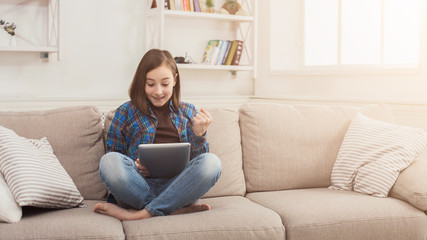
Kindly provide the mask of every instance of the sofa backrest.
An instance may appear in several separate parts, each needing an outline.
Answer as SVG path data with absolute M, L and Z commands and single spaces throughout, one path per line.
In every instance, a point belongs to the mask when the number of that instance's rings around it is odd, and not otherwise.
M 380 120 L 392 122 L 393 118 L 390 109 L 384 105 L 372 105 L 361 108 L 345 106 L 299 105 L 271 104 L 247 104 L 240 107 L 240 125 L 242 142 L 243 162 L 243 167 L 246 180 L 247 192 L 281 190 L 302 188 L 325 187 L 329 186 L 331 173 L 342 141 L 352 119 L 359 110 L 368 116 Z
M 73 180 L 77 188 L 85 199 L 99 200 L 105 197 L 107 191 L 99 177 L 99 161 L 105 151 L 102 135 L 101 115 L 96 107 L 88 106 L 81 106 L 77 107 L 68 107 L 45 111 L 13 112 L 0 112 L 0 125 L 13 130 L 19 135 L 26 138 L 39 139 L 46 136 L 51 145 L 57 158 Z
M 222 160 L 222 173 L 220 178 L 216 184 L 204 197 L 213 197 L 237 195 L 242 196 L 246 193 L 245 182 L 242 166 L 242 154 L 239 123 L 239 116 L 237 111 L 227 109 L 211 108 L 206 109 L 211 114 L 214 120 L 208 129 L 207 138 L 210 148 L 210 152 L 215 154 Z M 107 134 L 113 118 L 115 111 L 111 111 L 106 114 L 105 119 L 104 138 L 106 139 Z

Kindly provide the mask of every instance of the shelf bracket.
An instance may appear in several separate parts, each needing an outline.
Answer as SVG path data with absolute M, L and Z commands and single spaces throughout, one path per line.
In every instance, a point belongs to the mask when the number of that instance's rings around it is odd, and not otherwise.
M 47 52 L 40 52 L 40 58 L 43 59 L 49 59 L 49 53 Z

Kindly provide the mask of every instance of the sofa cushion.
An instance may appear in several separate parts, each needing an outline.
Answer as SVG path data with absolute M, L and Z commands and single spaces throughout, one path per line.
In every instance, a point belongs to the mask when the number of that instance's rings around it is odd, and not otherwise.
M 140 239 L 172 239 L 177 240 L 181 239 L 185 240 L 190 239 L 202 239 L 206 240 L 213 239 L 285 239 L 285 230 L 278 214 L 269 209 L 256 204 L 245 198 L 240 196 L 233 196 L 229 197 L 223 197 L 202 199 L 200 203 L 208 203 L 213 208 L 209 211 L 186 214 L 165 216 L 135 221 L 123 221 L 123 227 L 127 240 Z
M 213 108 L 207 109 L 214 119 L 208 129 L 207 138 L 210 148 L 210 152 L 216 154 L 221 159 L 222 165 L 222 170 L 221 177 L 215 185 L 204 197 L 211 197 L 236 195 L 243 196 L 245 193 L 245 181 L 242 166 L 242 157 L 240 133 L 239 122 L 239 117 L 237 112 L 233 110 Z M 108 130 L 114 116 L 115 111 L 111 111 L 106 114 L 104 133 L 104 139 L 107 136 Z
M 207 135 L 207 139 L 210 148 L 210 152 L 216 154 L 221 159 L 222 165 L 222 171 L 220 179 L 208 193 L 206 193 L 204 197 L 212 197 L 238 195 L 243 196 L 246 191 L 245 181 L 243 172 L 242 161 L 242 153 L 239 122 L 239 116 L 237 112 L 233 110 L 208 108 L 207 109 L 214 119 L 208 129 Z
M 401 171 L 407 167 L 423 150 L 427 143 L 427 134 L 425 130 L 380 121 L 367 117 L 361 113 L 357 113 L 353 119 L 341 145 L 338 155 L 331 174 L 331 184 L 330 189 L 354 191 L 378 197 L 386 197 Z
M 330 175 L 342 141 L 352 119 L 359 110 L 368 116 L 385 121 L 393 121 L 390 109 L 384 105 L 372 105 L 361 108 L 345 106 L 299 105 L 269 104 L 245 104 L 240 107 L 240 122 L 243 157 L 243 167 L 246 180 L 247 192 L 279 190 L 316 187 L 326 187 L 330 185 Z
M 389 196 L 403 200 L 422 210 L 427 212 L 427 151 L 424 151 L 422 155 L 415 160 L 410 166 L 400 173 L 396 181 L 389 194 Z
M 95 213 L 93 211 L 94 205 L 99 201 L 87 200 L 84 203 L 88 206 L 84 208 L 77 208 L 58 210 L 50 210 L 25 207 L 23 217 L 20 222 L 12 224 L 0 223 L 0 239 L 24 239 L 28 240 L 57 239 L 85 239 L 114 240 L 125 239 L 122 226 L 121 221 L 111 217 Z
M 246 197 L 257 203 L 273 210 L 278 213 L 281 217 L 286 230 L 286 239 L 303 240 L 325 240 L 336 239 L 357 240 L 361 239 L 368 240 L 400 240 L 404 239 L 419 240 L 425 240 L 427 236 L 427 217 L 424 212 L 420 211 L 409 204 L 403 201 L 393 198 L 377 198 L 367 195 L 350 191 L 336 191 L 325 188 L 318 188 L 316 189 L 304 189 L 257 193 L 249 193 Z
M 0 125 L 13 130 L 20 136 L 33 139 L 38 139 L 45 137 L 49 140 L 54 152 L 61 164 L 71 177 L 80 192 L 85 199 L 101 199 L 106 195 L 107 191 L 100 179 L 98 171 L 99 167 L 99 161 L 105 151 L 105 149 L 102 139 L 101 115 L 96 107 L 88 106 L 80 106 L 76 107 L 68 107 L 44 111 L 14 112 L 0 112 Z
M 83 203 L 83 198 L 70 177 L 61 165 L 54 154 L 51 146 L 45 137 L 39 140 L 35 139 L 28 139 L 18 136 L 14 131 L 0 126 L 0 170 L 4 175 L 7 182 L 16 200 L 20 206 L 32 206 L 50 208 L 66 208 L 78 206 Z

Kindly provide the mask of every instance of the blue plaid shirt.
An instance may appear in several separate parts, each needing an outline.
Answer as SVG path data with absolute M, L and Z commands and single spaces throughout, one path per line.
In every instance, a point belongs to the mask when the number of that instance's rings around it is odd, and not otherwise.
M 107 152 L 119 152 L 135 160 L 138 156 L 138 145 L 141 144 L 153 143 L 155 136 L 158 121 L 156 117 L 149 106 L 150 115 L 146 115 L 133 103 L 130 101 L 121 105 L 116 111 L 108 132 L 106 144 L 106 148 Z M 173 105 L 171 101 L 169 105 L 171 111 L 169 115 L 173 123 L 176 128 L 181 142 L 189 142 L 191 145 L 191 159 L 209 151 L 209 146 L 204 135 L 200 137 L 196 136 L 192 130 L 192 119 L 197 113 L 195 106 L 189 103 L 181 102 L 181 107 L 177 110 Z

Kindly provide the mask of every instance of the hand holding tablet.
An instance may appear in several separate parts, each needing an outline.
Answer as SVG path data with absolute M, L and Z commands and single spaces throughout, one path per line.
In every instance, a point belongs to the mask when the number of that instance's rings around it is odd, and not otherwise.
M 141 164 L 139 158 L 138 157 L 136 161 L 135 162 L 135 163 L 139 171 L 143 176 L 147 178 L 150 177 L 150 174 L 148 170 L 145 166 Z

